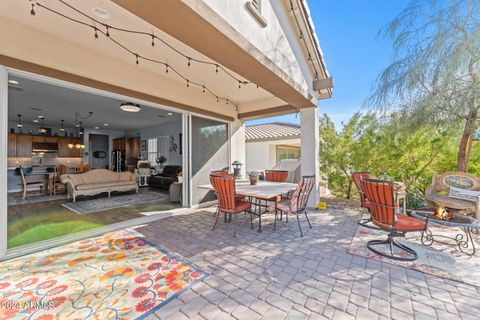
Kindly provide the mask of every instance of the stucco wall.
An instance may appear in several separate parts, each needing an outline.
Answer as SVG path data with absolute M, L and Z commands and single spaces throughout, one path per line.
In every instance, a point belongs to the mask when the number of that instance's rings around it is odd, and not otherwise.
M 307 57 L 303 54 L 298 37 L 298 30 L 292 24 L 290 20 L 289 9 L 282 0 L 262 0 L 262 6 L 261 11 L 262 15 L 268 23 L 266 27 L 262 28 L 253 16 L 247 11 L 246 6 L 247 0 L 235 1 L 204 0 L 204 2 L 214 10 L 225 20 L 254 46 L 262 52 L 272 61 L 306 90 L 312 93 L 311 88 L 313 79 L 308 68 L 307 61 Z
M 276 164 L 276 145 L 293 145 L 300 146 L 300 139 L 285 139 L 283 140 L 262 141 L 256 142 L 249 142 L 245 143 L 246 163 L 246 167 L 245 165 L 247 171 L 259 170 L 272 169 Z

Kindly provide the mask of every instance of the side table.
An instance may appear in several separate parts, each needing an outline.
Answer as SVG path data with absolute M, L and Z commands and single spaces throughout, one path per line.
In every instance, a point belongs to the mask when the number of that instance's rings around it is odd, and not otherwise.
M 170 185 L 169 190 L 169 194 L 170 202 L 178 203 L 182 203 L 182 183 L 178 182 L 174 182 Z

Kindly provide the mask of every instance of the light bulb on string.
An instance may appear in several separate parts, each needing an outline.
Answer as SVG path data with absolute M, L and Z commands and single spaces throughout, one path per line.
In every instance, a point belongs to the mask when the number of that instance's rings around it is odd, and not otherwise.
M 31 6 L 32 6 L 30 13 L 32 16 L 35 16 L 36 12 L 35 14 L 34 6 L 35 6 L 32 2 Z
M 151 44 L 153 48 L 155 45 L 155 37 L 153 33 L 153 31 L 151 35 L 152 40 Z
M 106 24 L 106 35 L 105 33 L 106 37 L 110 37 L 109 28 L 108 24 L 107 26 Z
M 188 58 L 188 63 L 187 64 L 189 68 L 191 65 L 191 58 Z

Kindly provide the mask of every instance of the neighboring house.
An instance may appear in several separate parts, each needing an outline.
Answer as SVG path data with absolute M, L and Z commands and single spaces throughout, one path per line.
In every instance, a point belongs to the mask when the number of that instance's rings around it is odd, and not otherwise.
M 247 171 L 271 169 L 282 159 L 300 159 L 301 151 L 301 130 L 300 125 L 291 123 L 273 122 L 275 123 L 269 123 L 245 126 L 246 158 L 245 166 Z
M 11 218 L 7 203 L 8 168 L 31 159 L 31 151 L 15 149 L 9 123 L 36 125 L 34 116 L 41 112 L 51 114 L 45 121 L 51 133 L 60 128 L 60 121 L 68 121 L 73 131 L 87 127 L 100 135 L 110 135 L 103 150 L 113 150 L 129 141 L 135 142 L 125 148 L 135 155 L 128 158 L 129 166 L 135 166 L 135 160 L 148 154 L 148 140 L 157 139 L 150 144 L 157 145 L 157 156 L 169 153 L 168 162 L 181 166 L 183 175 L 182 194 L 184 207 L 194 207 L 214 199 L 213 194 L 197 187 L 209 182 L 209 172 L 230 166 L 236 160 L 245 163 L 245 121 L 292 113 L 300 113 L 300 151 L 302 175 L 316 175 L 318 187 L 318 102 L 332 95 L 332 81 L 327 70 L 307 5 L 305 0 L 252 1 L 196 0 L 144 0 L 68 1 L 73 10 L 62 1 L 35 2 L 31 1 L 5 0 L 0 13 L 0 70 L 0 258 L 7 253 L 7 224 Z M 59 98 L 50 92 L 60 92 L 65 98 L 89 96 L 78 108 L 54 100 L 35 104 L 22 103 L 19 96 L 39 93 L 48 98 Z M 75 142 L 84 146 L 68 163 L 87 164 L 90 157 L 88 138 L 77 135 Z M 69 118 L 59 118 L 61 112 L 74 109 L 84 117 L 90 110 L 94 112 L 93 117 L 77 123 L 72 112 L 65 113 Z M 112 122 L 123 140 L 113 141 L 114 134 L 105 129 Z M 319 195 L 318 188 L 311 193 L 309 205 L 315 207 Z M 25 109 L 21 121 L 17 115 L 16 105 Z M 116 222 L 115 229 L 128 225 Z M 143 33 L 122 32 L 122 28 Z M 24 89 L 24 84 L 31 84 L 32 90 Z M 124 112 L 117 118 L 121 103 Z M 17 143 L 26 136 L 15 136 Z M 8 159 L 10 154 L 16 154 L 17 158 Z M 82 92 L 64 95 L 68 91 Z M 157 219 L 154 214 L 147 219 Z M 137 112 L 127 113 L 124 109 Z

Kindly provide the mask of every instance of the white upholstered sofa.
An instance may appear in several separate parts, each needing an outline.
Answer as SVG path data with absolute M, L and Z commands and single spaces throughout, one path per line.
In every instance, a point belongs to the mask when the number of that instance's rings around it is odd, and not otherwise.
M 138 185 L 136 179 L 136 175 L 130 172 L 116 172 L 105 169 L 95 169 L 82 174 L 65 174 L 60 177 L 61 182 L 67 185 L 68 197 L 72 196 L 73 202 L 75 202 L 78 195 L 94 195 L 102 193 L 107 193 L 109 197 L 112 191 L 126 191 L 135 190 L 138 194 Z

